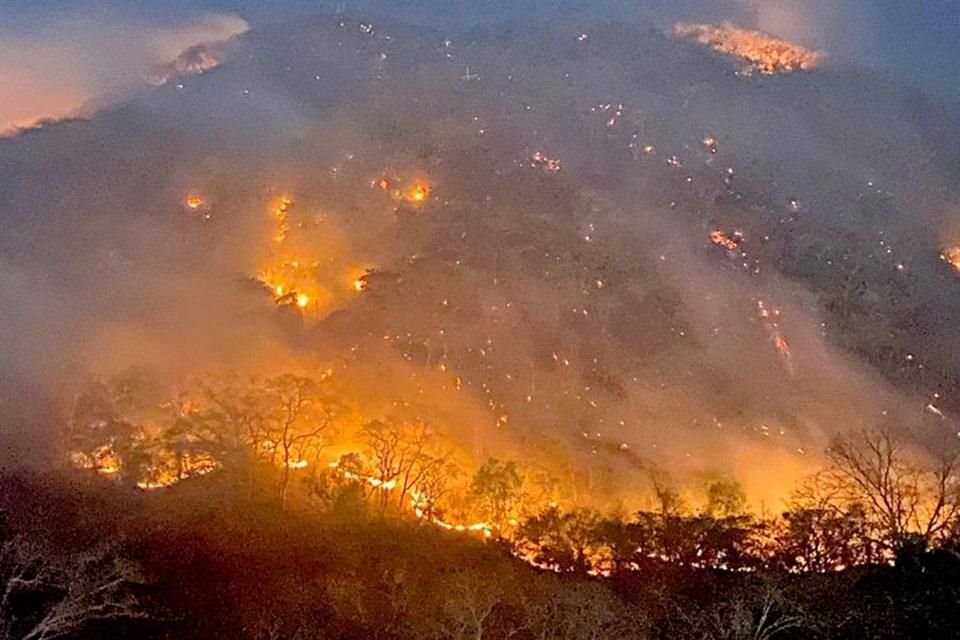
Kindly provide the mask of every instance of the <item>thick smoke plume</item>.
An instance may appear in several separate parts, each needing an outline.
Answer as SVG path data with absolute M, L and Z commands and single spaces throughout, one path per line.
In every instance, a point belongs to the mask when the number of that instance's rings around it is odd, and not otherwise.
M 475 463 L 491 455 L 519 457 L 559 478 L 578 501 L 635 501 L 653 474 L 692 484 L 723 474 L 742 480 L 755 504 L 777 505 L 797 479 L 816 468 L 820 451 L 833 435 L 877 423 L 920 432 L 930 443 L 954 431 L 960 279 L 938 256 L 956 212 L 949 121 L 956 108 L 930 99 L 908 108 L 916 91 L 851 70 L 827 67 L 768 77 L 741 75 L 735 62 L 661 27 L 563 20 L 523 33 L 484 27 L 461 35 L 346 14 L 251 30 L 217 49 L 219 65 L 196 75 L 170 76 L 161 85 L 85 119 L 48 125 L 0 141 L 0 302 L 3 434 L 16 452 L 49 451 L 79 383 L 138 369 L 172 390 L 207 372 L 333 371 L 342 392 L 371 419 L 399 404 L 420 407 Z M 230 21 L 177 40 L 179 46 L 244 30 L 242 22 Z M 139 58 L 150 65 L 177 57 L 168 50 Z M 10 123 L 34 114 L 4 114 Z

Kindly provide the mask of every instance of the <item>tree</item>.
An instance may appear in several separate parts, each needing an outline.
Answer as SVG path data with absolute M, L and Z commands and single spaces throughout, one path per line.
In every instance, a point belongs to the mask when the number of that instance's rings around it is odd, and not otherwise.
M 763 576 L 755 584 L 743 585 L 693 619 L 690 626 L 699 627 L 691 637 L 701 637 L 731 640 L 771 640 L 785 635 L 792 636 L 803 630 L 810 632 L 815 626 L 814 618 L 798 605 L 795 597 L 791 597 L 778 582 Z M 690 619 L 689 613 L 682 613 L 683 617 Z
M 863 432 L 835 440 L 826 453 L 831 464 L 820 480 L 828 502 L 834 509 L 843 510 L 859 504 L 880 541 L 893 551 L 912 545 L 918 539 L 925 544 L 935 543 L 947 534 L 960 515 L 960 451 L 947 449 L 935 458 L 929 458 L 908 450 L 904 442 L 888 430 Z
M 501 582 L 483 572 L 470 568 L 465 568 L 448 577 L 449 590 L 442 604 L 444 623 L 439 625 L 440 637 L 449 638 L 453 640 L 483 640 L 491 622 L 491 615 L 504 599 L 504 594 Z
M 626 605 L 601 583 L 577 581 L 562 581 L 545 578 L 541 582 L 541 586 L 526 603 L 528 626 L 534 638 L 545 640 L 624 640 L 648 637 L 645 631 L 646 622 L 637 610 Z
M 141 467 L 147 464 L 148 456 L 142 445 L 142 427 L 129 416 L 130 403 L 129 392 L 108 381 L 96 380 L 89 383 L 76 395 L 66 430 L 64 443 L 74 465 L 92 470 L 102 476 L 132 483 L 138 479 Z
M 442 516 L 441 502 L 448 493 L 450 488 L 450 482 L 457 477 L 459 470 L 455 464 L 451 463 L 430 465 L 424 472 L 413 492 L 412 504 L 419 515 L 428 519 Z
M 55 551 L 42 549 L 17 537 L 5 542 L 0 551 L 0 636 L 6 640 L 49 640 L 74 636 L 97 625 L 101 630 L 111 624 L 118 624 L 148 617 L 138 601 L 134 588 L 142 582 L 137 567 L 108 548 L 101 548 L 70 556 L 57 556 Z
M 217 456 L 227 468 L 245 467 L 251 475 L 249 479 L 252 484 L 253 462 L 254 453 L 259 444 L 257 440 L 262 433 L 266 419 L 265 408 L 259 393 L 261 389 L 256 380 L 242 380 L 235 374 L 230 373 L 223 376 L 202 381 L 199 384 L 202 395 L 208 406 L 200 418 L 206 421 L 210 426 L 217 449 Z
M 707 503 L 705 511 L 709 516 L 720 517 L 738 516 L 745 514 L 746 504 L 746 496 L 740 483 L 731 479 L 720 479 L 707 484 Z
M 502 530 L 508 519 L 513 513 L 520 499 L 520 491 L 523 484 L 523 480 L 514 461 L 501 461 L 495 458 L 491 458 L 480 467 L 474 476 L 469 491 L 470 496 L 477 500 L 486 520 L 498 529 Z
M 280 468 L 278 494 L 282 506 L 286 503 L 291 470 L 312 464 L 316 465 L 322 450 L 326 445 L 325 436 L 332 430 L 337 413 L 337 405 L 326 395 L 318 382 L 311 378 L 289 374 L 284 374 L 264 382 L 262 397 L 265 404 L 262 441 L 271 461 Z
M 600 529 L 601 518 L 595 511 L 583 508 L 564 513 L 555 506 L 551 506 L 535 516 L 523 522 L 517 530 L 514 539 L 519 554 L 537 565 L 563 573 L 585 574 L 594 568 L 593 563 L 597 557 L 601 542 Z
M 788 511 L 784 512 L 774 527 L 774 534 L 771 544 L 771 559 L 775 567 L 786 571 L 823 573 L 878 561 L 880 557 L 878 546 L 871 538 L 870 526 L 863 509 L 858 503 L 843 507 L 830 504 L 830 496 L 826 496 L 818 483 L 820 476 L 814 476 L 806 481 L 794 494 Z
M 437 435 L 429 424 L 418 417 L 408 418 L 395 416 L 383 421 L 378 420 L 370 422 L 363 427 L 361 435 L 371 458 L 381 509 L 385 510 L 390 502 L 391 491 L 396 498 L 394 502 L 398 509 L 419 501 L 411 499 L 413 493 L 419 495 L 418 488 L 425 489 L 428 483 L 438 480 L 437 475 L 446 464 L 447 452 L 440 451 Z

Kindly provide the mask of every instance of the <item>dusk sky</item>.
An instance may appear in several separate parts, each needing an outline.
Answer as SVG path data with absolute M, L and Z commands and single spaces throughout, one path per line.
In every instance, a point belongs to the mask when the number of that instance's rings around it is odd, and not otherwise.
M 729 19 L 822 49 L 836 62 L 855 64 L 880 71 L 900 80 L 960 100 L 960 4 L 953 0 L 902 1 L 896 0 L 604 0 L 597 2 L 520 0 L 515 2 L 440 0 L 273 0 L 161 0 L 145 3 L 128 0 L 78 0 L 70 3 L 53 0 L 3 0 L 0 4 L 0 91 L 4 92 L 0 113 L 0 126 L 41 116 L 44 102 L 52 114 L 128 88 L 146 66 L 159 62 L 182 45 L 220 37 L 240 28 L 241 19 L 252 25 L 276 22 L 322 10 L 371 11 L 390 14 L 400 20 L 433 26 L 455 33 L 480 24 L 505 23 L 534 16 L 554 18 L 573 16 L 634 20 L 639 17 L 661 23 L 690 18 L 718 20 Z

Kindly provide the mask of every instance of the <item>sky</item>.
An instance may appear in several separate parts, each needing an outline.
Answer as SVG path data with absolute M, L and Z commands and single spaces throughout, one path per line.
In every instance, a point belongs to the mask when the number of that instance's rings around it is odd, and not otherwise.
M 754 27 L 825 50 L 835 62 L 862 65 L 933 92 L 960 99 L 960 4 L 954 0 L 925 0 L 917 3 L 894 0 L 620 0 L 543 2 L 539 0 L 469 2 L 442 0 L 281 0 L 268 2 L 249 0 L 168 0 L 145 3 L 128 0 L 80 0 L 68 3 L 57 0 L 1 0 L 0 13 L 0 131 L 47 117 L 85 111 L 129 93 L 151 66 L 170 60 L 180 50 L 202 41 L 222 39 L 245 30 L 248 25 L 277 22 L 323 10 L 388 10 L 402 20 L 454 31 L 485 23 L 505 23 L 537 16 L 583 15 L 670 22 L 678 19 L 733 20 L 743 26 Z

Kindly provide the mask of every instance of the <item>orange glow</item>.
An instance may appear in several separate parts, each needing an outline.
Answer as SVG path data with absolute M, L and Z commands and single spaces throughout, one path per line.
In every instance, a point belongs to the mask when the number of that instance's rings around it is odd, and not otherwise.
M 201 196 L 197 195 L 191 195 L 186 198 L 185 203 L 186 207 L 192 210 L 196 210 L 200 208 L 205 205 L 205 200 Z
M 956 270 L 959 275 L 960 273 L 960 245 L 957 245 L 949 247 L 943 249 L 940 254 L 941 259 Z
M 408 189 L 405 195 L 405 199 L 409 202 L 416 204 L 422 204 L 428 199 L 431 190 L 429 185 L 422 181 L 417 181 L 413 186 Z
M 674 26 L 674 34 L 680 37 L 688 37 L 709 48 L 722 54 L 738 58 L 748 63 L 745 72 L 746 76 L 755 71 L 765 75 L 772 75 L 816 68 L 822 62 L 823 54 L 784 40 L 777 39 L 761 32 L 738 28 L 728 22 L 718 25 L 680 23 Z
M 776 350 L 780 353 L 784 355 L 790 355 L 790 350 L 789 345 L 785 339 L 780 335 L 775 335 L 774 339 L 774 343 Z
M 296 300 L 296 305 L 302 309 L 307 307 L 310 303 L 310 297 L 302 293 L 297 295 Z
M 737 250 L 744 239 L 743 235 L 740 231 L 736 231 L 732 234 L 728 234 L 724 230 L 716 229 L 710 233 L 710 239 L 712 243 L 731 251 Z
M 480 533 L 486 538 L 493 537 L 494 527 L 487 522 L 479 522 L 467 524 L 452 523 L 431 514 L 425 499 L 423 495 L 415 489 L 409 491 L 410 499 L 410 506 L 415 516 L 420 519 L 447 530 L 468 533 Z M 338 462 L 334 461 L 328 464 L 329 468 L 344 478 L 365 483 L 371 486 L 384 491 L 392 491 L 398 486 L 395 479 L 384 481 L 376 477 L 357 474 L 341 468 Z

